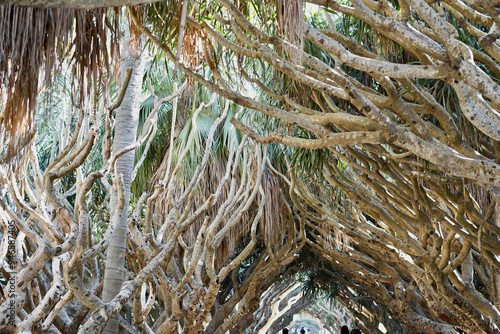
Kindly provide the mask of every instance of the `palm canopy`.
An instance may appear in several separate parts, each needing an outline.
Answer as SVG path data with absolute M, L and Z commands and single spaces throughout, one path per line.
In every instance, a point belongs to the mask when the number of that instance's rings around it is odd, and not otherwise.
M 328 1 L 319 0 L 279 2 L 217 0 L 212 2 L 190 1 L 184 18 L 180 3 L 167 1 L 127 9 L 132 30 L 143 33 L 157 58 L 170 64 L 185 75 L 186 89 L 181 97 L 162 109 L 167 127 L 160 123 L 142 148 L 154 147 L 139 173 L 135 202 L 131 210 L 128 264 L 132 275 L 117 298 L 105 305 L 78 290 L 97 292 L 99 263 L 80 264 L 92 278 L 90 286 L 79 276 L 81 272 L 56 257 L 43 257 L 45 263 L 62 262 L 70 305 L 83 304 L 94 316 L 69 326 L 83 325 L 82 330 L 100 330 L 109 318 L 120 312 L 122 326 L 164 332 L 179 328 L 186 332 L 225 333 L 256 329 L 253 314 L 271 318 L 267 306 L 258 302 L 262 295 L 287 287 L 276 282 L 288 275 L 306 280 L 309 296 L 332 295 L 356 315 L 358 326 L 375 333 L 379 321 L 392 328 L 400 323 L 410 333 L 500 332 L 498 272 L 499 234 L 497 202 L 499 194 L 499 86 L 498 1 L 448 0 L 437 2 L 419 0 L 375 1 L 366 0 Z M 2 210 L 40 247 L 36 234 L 52 233 L 54 246 L 67 236 L 52 232 L 51 226 L 24 201 L 47 213 L 16 173 L 0 179 L 10 193 Z M 86 220 L 86 194 L 97 176 L 119 188 L 119 176 L 102 169 L 93 175 L 90 169 L 76 171 L 75 181 L 56 182 L 71 174 L 47 174 L 42 180 L 46 189 L 64 194 L 71 182 L 76 183 L 77 197 L 61 204 L 59 215 L 82 209 L 69 220 L 80 232 L 99 223 Z M 83 244 L 64 243 L 64 254 L 86 258 L 105 249 L 109 227 L 103 225 L 107 235 Z M 38 268 L 30 259 L 29 270 L 20 273 L 19 310 L 23 306 L 21 293 Z M 35 154 L 24 152 L 23 168 L 38 170 Z M 80 135 L 74 147 L 90 152 L 91 135 Z M 179 108 L 179 121 L 169 123 L 172 107 Z M 161 166 L 150 188 L 142 184 L 157 172 L 151 166 Z M 1 70 L 9 85 L 14 85 L 6 64 Z M 18 219 L 8 205 L 25 211 Z M 34 220 L 38 227 L 32 233 L 25 223 Z M 208 94 L 218 102 L 207 110 Z M 157 91 L 170 95 L 170 84 Z M 134 308 L 127 313 L 127 301 L 133 300 Z M 29 317 L 34 324 L 43 314 Z M 144 105 L 144 118 L 152 111 Z M 180 60 L 174 50 L 183 51 Z M 376 306 L 385 305 L 383 314 Z

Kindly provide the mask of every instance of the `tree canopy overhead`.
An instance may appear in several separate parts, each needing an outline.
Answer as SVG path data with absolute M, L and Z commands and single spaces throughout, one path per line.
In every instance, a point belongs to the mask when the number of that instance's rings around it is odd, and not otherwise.
M 127 332 L 239 333 L 272 330 L 285 319 L 283 310 L 309 307 L 311 298 L 334 298 L 353 314 L 357 326 L 371 333 L 379 333 L 379 322 L 390 332 L 427 333 L 500 333 L 500 158 L 500 1 L 477 0 L 356 0 L 202 1 L 130 3 L 124 9 L 94 9 L 95 3 L 58 1 L 65 9 L 13 7 L 24 2 L 12 0 L 0 8 L 0 36 L 4 36 L 0 57 L 2 116 L 1 214 L 3 238 L 0 255 L 15 266 L 3 265 L 1 282 L 4 293 L 0 310 L 0 330 L 7 332 L 98 332 L 119 326 Z M 296 282 L 304 282 L 305 299 L 295 298 Z M 114 247 L 122 250 L 122 265 L 110 256 Z M 104 297 L 111 280 L 115 281 L 116 292 Z M 38 123 L 22 133 L 26 118 Z M 38 84 L 41 70 L 45 70 L 45 89 Z M 27 27 L 21 18 L 29 16 L 35 24 Z M 127 34 L 119 33 L 119 17 Z M 127 131 L 135 131 L 130 139 L 122 139 Z M 118 60 L 118 35 L 123 46 Z M 101 273 L 117 272 L 114 280 Z M 36 6 L 51 7 L 49 0 Z M 323 304 L 320 311 L 332 314 Z M 138 105 L 142 81 L 142 104 Z

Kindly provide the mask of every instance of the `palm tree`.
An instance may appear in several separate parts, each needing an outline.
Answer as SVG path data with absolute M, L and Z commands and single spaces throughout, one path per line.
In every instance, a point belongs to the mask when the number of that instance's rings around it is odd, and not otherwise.
M 135 150 L 130 150 L 118 158 L 112 167 L 120 179 L 123 196 L 123 209 L 119 212 L 113 212 L 118 205 L 118 185 L 113 185 L 110 204 L 112 220 L 110 224 L 116 227 L 111 241 L 107 249 L 105 275 L 103 282 L 103 302 L 110 302 L 119 291 L 125 279 L 125 257 L 128 228 L 127 224 L 130 198 L 130 189 L 134 167 Z M 125 47 L 122 51 L 121 75 L 124 80 L 129 70 L 131 72 L 122 103 L 116 112 L 112 150 L 112 155 L 117 155 L 123 150 L 135 144 L 137 135 L 144 68 L 144 57 L 143 52 L 140 48 L 140 39 L 130 34 L 130 41 L 124 41 Z M 116 333 L 118 329 L 118 321 L 114 321 L 106 328 L 105 333 Z
M 0 172 L 2 221 L 12 221 L 22 233 L 14 234 L 19 259 L 26 262 L 17 273 L 5 273 L 3 283 L 14 282 L 14 293 L 6 295 L 0 309 L 1 331 L 30 331 L 38 325 L 100 333 L 113 316 L 128 331 L 240 332 L 251 325 L 253 314 L 269 314 L 259 301 L 272 293 L 276 282 L 285 277 L 305 279 L 313 296 L 329 295 L 342 303 L 365 329 L 376 332 L 378 323 L 397 326 L 398 322 L 408 330 L 429 333 L 500 332 L 498 270 L 499 229 L 495 210 L 499 185 L 498 146 L 498 50 L 495 6 L 485 2 L 445 0 L 430 4 L 422 0 L 392 1 L 310 1 L 333 16 L 331 20 L 313 14 L 302 21 L 300 1 L 279 3 L 217 1 L 206 3 L 184 2 L 184 16 L 177 2 L 163 2 L 127 9 L 136 31 L 141 31 L 163 60 L 184 74 L 187 88 L 179 103 L 172 103 L 178 117 L 162 135 L 164 148 L 153 160 L 162 162 L 156 179 L 140 174 L 151 186 L 137 186 L 131 201 L 128 192 L 135 169 L 116 158 L 120 143 L 137 145 L 153 139 L 151 123 L 137 136 L 114 131 L 116 148 L 111 151 L 113 106 L 103 113 L 96 108 L 113 90 L 105 66 L 93 56 L 108 49 L 104 42 L 107 11 L 65 12 L 60 26 L 51 24 L 54 10 L 3 11 L 5 22 L 31 14 L 40 22 L 34 32 L 52 25 L 63 36 L 89 31 L 91 42 L 78 34 L 76 54 L 75 74 L 102 73 L 102 87 L 88 77 L 80 87 L 72 87 L 72 103 L 82 116 L 69 115 L 67 136 L 54 136 L 54 162 L 40 161 L 37 149 L 28 139 L 16 142 L 15 129 L 3 138 L 4 153 Z M 14 101 L 20 101 L 22 117 L 36 94 L 38 73 L 45 58 L 48 72 L 56 50 L 65 52 L 74 45 L 47 32 L 42 48 L 33 48 L 33 74 L 24 65 L 30 62 L 12 57 L 29 54 L 25 45 L 10 41 L 14 34 L 2 33 L 6 42 L 0 70 L 6 83 L 4 124 L 15 125 Z M 126 264 L 110 261 L 105 265 L 127 270 L 128 278 L 115 293 L 100 278 L 109 241 L 129 227 L 130 237 L 118 243 L 126 246 Z M 92 192 L 112 178 L 118 205 L 103 213 L 92 211 Z M 133 105 L 127 102 L 116 114 L 116 126 L 138 129 L 133 121 L 120 122 L 121 112 Z M 14 324 L 8 324 L 8 305 L 27 314 L 23 322 L 14 315 Z M 74 21 L 80 29 L 72 29 L 73 18 L 83 13 L 100 18 Z M 2 249 L 8 248 L 8 226 L 4 224 Z M 143 75 L 133 76 L 138 97 Z M 100 134 L 91 131 L 91 126 L 105 121 Z M 103 136 L 104 150 L 94 144 L 97 136 Z M 107 228 L 97 217 L 112 217 Z M 98 89 L 90 99 L 87 84 Z M 89 160 L 100 155 L 103 165 Z M 160 107 L 154 103 L 151 120 Z M 212 109 L 204 108 L 213 97 Z M 99 230 L 96 238 L 88 231 Z M 98 201 L 107 202 L 105 194 Z

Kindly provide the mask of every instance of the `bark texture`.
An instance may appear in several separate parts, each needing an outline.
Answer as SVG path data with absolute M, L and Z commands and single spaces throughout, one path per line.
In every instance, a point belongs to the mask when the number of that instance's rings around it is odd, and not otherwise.
M 110 206 L 112 219 L 110 225 L 115 226 L 114 235 L 107 249 L 106 263 L 104 274 L 102 299 L 104 303 L 108 303 L 118 294 L 127 274 L 125 267 L 125 256 L 127 245 L 129 202 L 130 204 L 130 189 L 134 167 L 135 150 L 130 150 L 122 155 L 115 161 L 114 170 L 121 183 L 123 200 L 124 205 L 120 212 L 112 212 L 117 209 L 119 185 L 114 185 L 111 194 Z M 113 156 L 128 147 L 134 145 L 136 141 L 140 107 L 145 58 L 131 39 L 122 52 L 123 54 L 121 74 L 124 79 L 128 70 L 132 70 L 131 77 L 124 95 L 121 106 L 116 111 L 112 151 Z M 116 333 L 118 329 L 118 320 L 111 322 L 103 333 Z

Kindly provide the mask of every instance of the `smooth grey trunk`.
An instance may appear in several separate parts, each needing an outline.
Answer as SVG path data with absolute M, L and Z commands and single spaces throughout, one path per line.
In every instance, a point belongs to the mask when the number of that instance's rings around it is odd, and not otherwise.
M 127 222 L 130 196 L 130 187 L 132 174 L 134 166 L 134 158 L 135 150 L 126 153 L 117 160 L 115 166 L 117 175 L 122 175 L 123 183 L 125 205 L 121 214 L 115 217 L 119 220 L 111 242 L 107 250 L 106 262 L 102 296 L 104 302 L 109 302 L 117 295 L 125 279 L 125 261 L 126 241 L 128 230 Z M 122 77 L 124 77 L 126 71 L 131 68 L 133 69 L 132 75 L 122 103 L 116 112 L 113 147 L 112 150 L 115 153 L 128 146 L 133 144 L 136 140 L 142 88 L 142 82 L 144 70 L 144 57 L 136 54 L 136 47 L 129 47 L 121 52 L 123 55 L 121 69 Z M 118 333 L 118 321 L 113 318 L 103 332 L 104 333 L 114 334 Z M 113 187 L 111 198 L 111 211 L 116 206 L 117 200 L 116 187 Z

